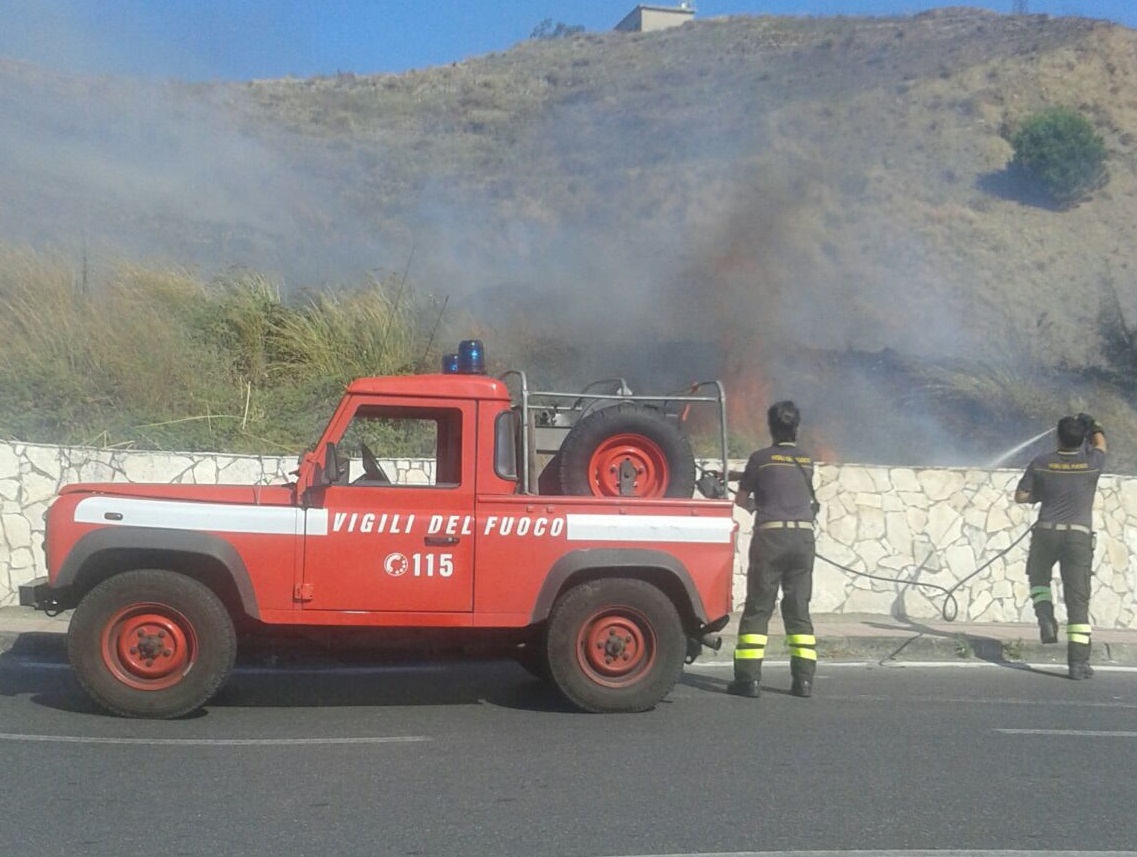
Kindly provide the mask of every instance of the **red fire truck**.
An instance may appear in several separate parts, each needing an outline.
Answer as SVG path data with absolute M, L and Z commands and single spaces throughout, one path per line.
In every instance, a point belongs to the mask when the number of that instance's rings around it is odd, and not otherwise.
M 501 640 L 530 671 L 553 682 L 573 704 L 592 713 L 649 710 L 672 689 L 682 670 L 729 620 L 736 525 L 721 482 L 727 471 L 724 393 L 717 381 L 664 397 L 634 396 L 620 378 L 572 394 L 531 390 L 523 372 L 486 376 L 480 343 L 467 342 L 442 374 L 360 378 L 350 384 L 317 444 L 300 458 L 294 481 L 282 485 L 75 484 L 64 487 L 47 514 L 45 549 L 49 574 L 20 588 L 20 604 L 48 611 L 70 610 L 69 659 L 83 687 L 104 709 L 123 716 L 173 718 L 202 707 L 231 675 L 242 634 L 324 629 L 370 633 L 430 629 L 475 640 Z M 722 470 L 705 470 L 695 496 L 696 462 L 682 424 L 698 408 L 716 413 L 721 431 Z

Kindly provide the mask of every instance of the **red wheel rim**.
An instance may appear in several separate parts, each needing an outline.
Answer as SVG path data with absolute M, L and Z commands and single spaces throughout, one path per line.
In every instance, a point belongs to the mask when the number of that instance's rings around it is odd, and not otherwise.
M 620 434 L 609 437 L 593 451 L 589 465 L 590 480 L 594 494 L 600 496 L 662 497 L 667 489 L 670 473 L 667 459 L 661 448 L 652 440 L 640 434 Z M 632 475 L 633 481 L 631 494 L 624 494 L 620 491 L 625 474 Z
M 577 647 L 579 666 L 592 681 L 603 686 L 615 688 L 625 687 L 639 681 L 654 663 L 657 650 L 656 639 L 651 625 L 642 614 L 629 608 L 609 608 L 595 614 L 583 624 L 578 635 Z
M 106 623 L 101 640 L 101 652 L 104 665 L 122 683 L 135 689 L 147 691 L 163 690 L 178 684 L 193 665 L 198 654 L 198 642 L 192 623 L 180 612 L 167 605 L 143 602 L 123 608 Z

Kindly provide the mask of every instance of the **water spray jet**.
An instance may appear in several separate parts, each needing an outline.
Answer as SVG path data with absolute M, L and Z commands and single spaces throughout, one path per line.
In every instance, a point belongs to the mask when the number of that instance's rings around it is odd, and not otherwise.
M 1021 451 L 1029 447 L 1038 441 L 1051 433 L 1052 429 L 1047 428 L 1036 435 L 1003 452 L 992 460 L 986 467 L 990 469 L 994 469 L 999 467 L 1008 461 Z

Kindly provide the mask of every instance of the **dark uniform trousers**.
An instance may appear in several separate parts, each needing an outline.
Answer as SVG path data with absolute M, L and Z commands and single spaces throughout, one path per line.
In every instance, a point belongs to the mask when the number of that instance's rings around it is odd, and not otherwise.
M 768 628 L 780 587 L 783 595 L 781 608 L 791 660 L 792 678 L 812 680 L 816 667 L 816 641 L 809 611 L 812 588 L 812 573 L 815 550 L 815 536 L 809 524 L 802 528 L 756 529 L 750 544 L 746 599 L 740 620 L 737 645 L 734 654 L 734 673 L 737 681 L 759 681 L 768 637 Z
M 1031 598 L 1037 617 L 1053 621 L 1054 613 L 1052 586 L 1052 574 L 1055 563 L 1059 564 L 1067 615 L 1068 663 L 1087 663 L 1090 657 L 1092 628 L 1089 622 L 1089 605 L 1091 589 L 1092 549 L 1092 536 L 1088 531 L 1049 529 L 1036 525 L 1033 531 L 1027 562 L 1027 570 Z

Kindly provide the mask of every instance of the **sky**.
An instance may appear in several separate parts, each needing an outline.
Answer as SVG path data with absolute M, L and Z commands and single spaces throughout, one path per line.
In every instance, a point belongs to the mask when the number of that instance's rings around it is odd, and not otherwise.
M 294 76 L 301 78 L 347 72 L 359 74 L 394 73 L 442 65 L 505 50 L 527 39 L 545 19 L 599 33 L 611 30 L 636 4 L 631 0 L 367 0 L 0 0 L 0 57 L 32 62 L 63 71 L 192 81 L 245 80 Z M 1010 13 L 1016 0 L 978 0 L 941 3 L 913 0 L 695 0 L 697 20 L 730 15 L 878 15 L 913 14 L 940 6 L 968 5 Z M 1025 0 L 1028 13 L 1093 17 L 1137 27 L 1137 4 L 1132 0 Z M 657 5 L 679 5 L 667 0 Z

